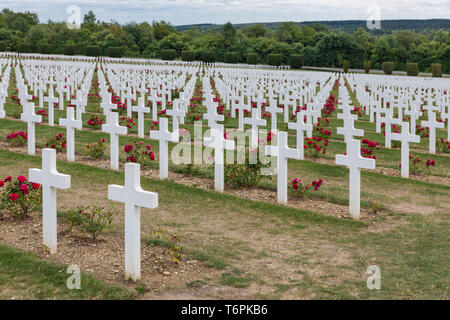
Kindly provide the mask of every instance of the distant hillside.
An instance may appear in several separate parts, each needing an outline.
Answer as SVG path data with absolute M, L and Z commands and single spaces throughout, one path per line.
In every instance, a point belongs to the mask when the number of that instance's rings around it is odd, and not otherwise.
M 417 20 L 410 19 L 412 20 L 381 20 L 381 30 L 376 30 L 376 33 L 388 33 L 399 30 L 410 30 L 416 32 L 421 32 L 427 29 L 439 29 L 450 30 L 450 19 L 437 19 Z M 367 24 L 365 20 L 347 20 L 343 21 L 315 21 L 295 22 L 300 26 L 304 25 L 319 24 L 325 25 L 334 30 L 350 31 L 354 31 L 361 27 L 367 30 Z M 208 31 L 214 28 L 220 29 L 223 25 L 213 24 L 194 24 L 190 25 L 175 26 L 178 31 L 183 31 L 195 28 L 201 31 Z M 260 23 L 269 29 L 277 29 L 283 22 L 271 22 L 269 23 Z M 243 23 L 245 24 L 235 24 L 234 26 L 239 29 L 259 23 Z

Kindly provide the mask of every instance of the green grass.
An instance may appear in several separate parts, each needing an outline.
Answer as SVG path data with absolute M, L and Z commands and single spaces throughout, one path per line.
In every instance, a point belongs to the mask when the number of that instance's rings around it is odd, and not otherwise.
M 13 297 L 16 299 L 132 299 L 135 295 L 124 287 L 109 285 L 89 275 L 81 273 L 81 290 L 69 290 L 65 284 L 70 275 L 66 273 L 67 266 L 58 265 L 43 260 L 36 257 L 32 254 L 13 249 L 0 244 L 0 299 L 9 299 Z

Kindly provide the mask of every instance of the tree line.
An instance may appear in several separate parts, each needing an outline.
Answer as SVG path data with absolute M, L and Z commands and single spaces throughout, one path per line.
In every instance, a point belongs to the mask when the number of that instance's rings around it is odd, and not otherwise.
M 165 21 L 120 24 L 114 21 L 106 22 L 98 20 L 92 10 L 86 14 L 79 29 L 69 29 L 65 22 L 46 21 L 41 23 L 37 14 L 30 12 L 14 12 L 8 9 L 3 9 L 0 14 L 0 51 L 11 51 L 23 53 L 30 53 L 149 58 L 196 60 L 211 62 L 220 61 L 231 63 L 269 64 L 274 65 L 289 64 L 297 68 L 302 66 L 362 68 L 368 65 L 374 69 L 381 69 L 384 62 L 393 63 L 395 70 L 407 70 L 407 63 L 416 63 L 419 71 L 431 71 L 431 64 L 442 64 L 442 72 L 450 72 L 450 32 L 443 29 L 425 29 L 419 32 L 400 30 L 387 34 L 382 34 L 362 28 L 352 31 L 333 30 L 327 25 L 316 23 L 300 26 L 294 22 L 284 22 L 274 29 L 267 28 L 260 23 L 237 29 L 232 23 L 202 31 L 194 27 L 180 32 L 172 25 Z

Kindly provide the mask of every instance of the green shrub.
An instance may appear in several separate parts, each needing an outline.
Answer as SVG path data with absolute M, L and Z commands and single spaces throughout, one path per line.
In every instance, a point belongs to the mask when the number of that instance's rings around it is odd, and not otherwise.
M 96 57 L 100 56 L 100 47 L 98 46 L 93 45 L 89 46 L 86 46 L 85 51 L 85 55 L 88 56 L 92 57 Z
M 17 45 L 17 49 L 18 53 L 29 53 L 31 51 L 30 48 L 29 44 L 25 43 L 20 43 Z
M 344 73 L 348 73 L 349 67 L 349 62 L 348 60 L 344 60 L 343 63 L 343 71 Z
M 76 49 L 75 45 L 74 45 L 69 44 L 64 46 L 64 55 L 75 55 Z
M 364 69 L 366 74 L 369 74 L 370 73 L 371 65 L 371 61 L 364 61 Z
M 271 163 L 263 164 L 259 158 L 255 161 L 257 163 L 250 163 L 249 158 L 249 153 L 246 154 L 245 164 L 229 164 L 225 165 L 224 172 L 225 183 L 231 185 L 235 187 L 252 187 L 257 185 L 265 176 L 261 175 L 261 169 L 269 167 Z
M 181 57 L 182 61 L 194 61 L 195 59 L 195 52 L 193 51 L 192 51 L 185 50 L 181 51 Z
M 111 225 L 112 221 L 112 211 L 95 205 L 91 205 L 83 207 L 79 207 L 64 214 L 63 219 L 65 222 L 69 224 L 69 231 L 72 233 L 76 227 L 79 229 L 79 234 L 90 234 L 93 240 L 97 240 L 99 236 L 107 227 Z
M 297 54 L 294 54 L 290 55 L 290 64 L 291 68 L 296 69 L 301 69 L 304 63 L 304 56 L 302 55 Z
M 166 50 L 161 50 L 160 55 L 161 59 L 164 60 L 170 61 L 175 60 L 175 59 L 177 56 L 176 50 L 172 49 L 168 49 Z
M 275 66 L 280 66 L 282 64 L 283 60 L 283 55 L 281 54 L 269 54 L 267 57 L 267 61 L 268 65 Z
M 5 41 L 0 41 L 0 52 L 4 52 L 7 51 L 7 42 Z
M 417 76 L 419 72 L 419 70 L 418 63 L 407 63 L 406 67 L 406 71 L 408 76 Z
M 42 54 L 49 54 L 52 52 L 52 48 L 51 45 L 47 44 L 39 44 L 37 50 L 38 48 L 38 52 Z
M 382 65 L 382 69 L 386 75 L 392 75 L 392 74 L 394 70 L 394 63 L 392 62 L 383 62 Z
M 213 51 L 206 51 L 201 54 L 201 61 L 208 63 L 211 63 L 216 61 L 216 53 Z
M 108 50 L 108 56 L 111 57 L 117 58 L 121 58 L 123 54 L 123 51 L 121 47 L 110 47 Z
M 435 64 L 431 64 L 432 76 L 435 77 L 442 77 L 442 65 L 438 63 L 433 63 Z
M 255 65 L 257 64 L 259 59 L 258 58 L 258 54 L 256 53 L 249 53 L 247 56 L 247 64 Z
M 227 52 L 224 57 L 224 62 L 227 63 L 236 63 L 237 61 L 237 54 L 233 52 Z
M 106 147 L 105 142 L 106 142 L 105 138 L 102 138 L 98 140 L 98 142 L 90 144 L 87 144 L 86 149 L 87 147 L 87 152 L 88 156 L 93 158 L 96 159 L 103 159 L 105 156 Z

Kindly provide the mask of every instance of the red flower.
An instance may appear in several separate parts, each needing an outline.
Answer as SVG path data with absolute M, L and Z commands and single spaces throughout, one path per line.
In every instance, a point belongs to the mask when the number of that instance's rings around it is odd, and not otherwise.
M 12 201 L 16 201 L 19 197 L 18 194 L 14 193 L 13 193 L 9 196 Z
M 27 181 L 26 177 L 21 175 L 22 176 L 18 176 L 17 180 L 21 183 L 25 182 L 26 181 Z
M 9 176 L 5 178 L 4 182 L 9 182 L 13 179 L 11 178 L 13 177 Z
M 292 186 L 294 190 L 297 190 L 299 188 L 297 184 L 294 183 Z
M 40 184 L 37 183 L 33 183 L 32 186 L 33 189 L 35 190 L 40 188 Z
M 4 185 L 4 181 L 0 180 L 0 187 L 3 187 Z

